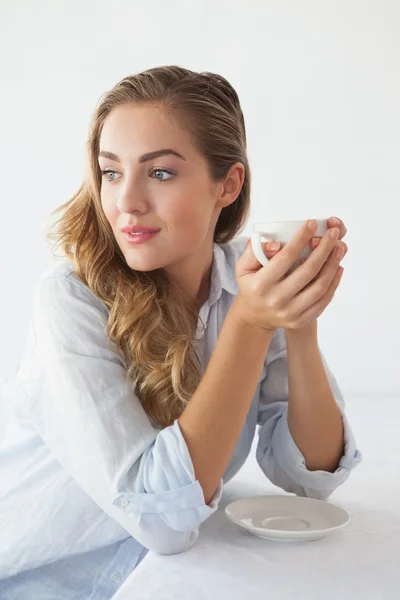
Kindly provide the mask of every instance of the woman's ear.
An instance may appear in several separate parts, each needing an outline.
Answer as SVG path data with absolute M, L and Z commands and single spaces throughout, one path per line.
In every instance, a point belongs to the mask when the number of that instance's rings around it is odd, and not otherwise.
M 245 167 L 241 162 L 237 162 L 230 168 L 225 178 L 221 184 L 221 189 L 216 205 L 223 208 L 229 205 L 235 201 L 239 195 L 244 181 L 245 173 Z

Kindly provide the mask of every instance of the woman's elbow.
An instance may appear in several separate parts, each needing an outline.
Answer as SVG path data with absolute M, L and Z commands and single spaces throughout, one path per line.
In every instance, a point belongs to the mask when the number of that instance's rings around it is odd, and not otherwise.
M 303 488 L 304 492 L 303 496 L 306 497 L 325 501 L 326 500 L 330 497 L 335 490 L 334 489 L 322 490 L 318 490 L 310 488 Z
M 189 528 L 188 523 L 186 528 L 174 528 L 167 524 L 160 514 L 148 514 L 141 514 L 135 524 L 135 532 L 130 532 L 145 548 L 157 554 L 166 555 L 178 554 L 190 549 L 195 543 L 199 535 L 199 528 L 193 526 Z
M 170 530 L 166 535 L 158 535 L 149 540 L 148 547 L 149 550 L 157 554 L 164 555 L 170 555 L 182 553 L 190 549 L 197 541 L 199 533 L 198 529 L 191 532 L 179 532 Z

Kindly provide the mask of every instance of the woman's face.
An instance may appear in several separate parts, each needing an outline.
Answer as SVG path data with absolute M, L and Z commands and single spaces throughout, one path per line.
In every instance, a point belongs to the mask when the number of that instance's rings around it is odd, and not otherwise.
M 115 108 L 106 118 L 101 135 L 99 163 L 102 172 L 101 199 L 103 210 L 113 230 L 117 242 L 129 266 L 137 271 L 150 271 L 161 267 L 172 270 L 185 266 L 186 270 L 191 256 L 193 265 L 200 264 L 206 250 L 209 257 L 212 252 L 213 234 L 221 209 L 236 199 L 241 187 L 240 178 L 235 171 L 227 186 L 213 181 L 210 177 L 205 158 L 194 146 L 189 133 L 177 125 L 158 105 L 145 104 L 139 105 L 128 104 Z M 139 244 L 130 244 L 121 229 L 128 225 L 137 225 L 160 230 L 150 239 Z M 162 150 L 169 150 L 164 155 L 156 157 L 144 156 Z M 232 185 L 232 180 L 236 180 L 236 191 Z

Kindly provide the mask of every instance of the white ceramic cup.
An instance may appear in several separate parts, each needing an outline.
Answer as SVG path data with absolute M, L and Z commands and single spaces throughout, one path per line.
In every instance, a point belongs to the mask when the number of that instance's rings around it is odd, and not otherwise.
M 267 265 L 269 261 L 264 252 L 261 244 L 270 241 L 277 241 L 281 243 L 281 249 L 290 241 L 308 219 L 304 220 L 285 221 L 271 222 L 258 222 L 252 224 L 252 228 L 251 243 L 253 252 L 257 259 L 263 266 Z M 289 270 L 288 274 L 300 265 L 301 259 L 306 258 L 311 254 L 312 250 L 311 245 L 307 244 L 300 253 L 298 258 Z M 328 229 L 327 219 L 316 219 L 318 226 L 312 236 L 323 237 Z

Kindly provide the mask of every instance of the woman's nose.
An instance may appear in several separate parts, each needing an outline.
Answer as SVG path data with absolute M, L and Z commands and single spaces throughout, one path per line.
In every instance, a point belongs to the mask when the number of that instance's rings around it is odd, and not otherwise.
M 138 188 L 133 189 L 131 185 L 130 189 L 124 189 L 120 195 L 117 204 L 117 206 L 120 212 L 129 213 L 134 212 L 132 211 L 146 212 L 148 203 L 143 192 L 137 189 Z

